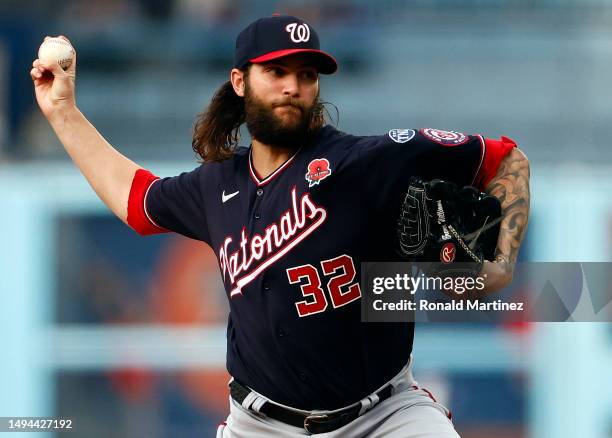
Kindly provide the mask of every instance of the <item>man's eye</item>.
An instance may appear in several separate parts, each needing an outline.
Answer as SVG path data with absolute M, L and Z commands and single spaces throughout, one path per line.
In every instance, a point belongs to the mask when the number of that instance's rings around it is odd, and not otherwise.
M 274 75 L 277 76 L 281 76 L 283 73 L 282 69 L 277 67 L 271 67 L 267 70 L 270 72 Z
M 313 70 L 305 70 L 299 73 L 303 80 L 304 79 L 308 81 L 315 81 L 317 78 L 317 72 Z

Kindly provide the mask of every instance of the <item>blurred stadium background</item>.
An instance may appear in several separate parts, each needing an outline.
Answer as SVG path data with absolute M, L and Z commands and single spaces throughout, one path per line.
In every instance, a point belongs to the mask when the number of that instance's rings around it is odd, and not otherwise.
M 141 238 L 110 215 L 69 160 L 36 106 L 28 71 L 44 35 L 64 34 L 72 40 L 79 54 L 77 93 L 79 107 L 117 149 L 162 176 L 171 175 L 197 166 L 190 145 L 191 124 L 229 72 L 236 33 L 253 19 L 277 11 L 303 16 L 318 28 L 324 47 L 337 56 L 341 67 L 337 76 L 322 78 L 322 97 L 339 108 L 339 129 L 360 134 L 383 133 L 392 128 L 431 127 L 514 138 L 530 158 L 532 173 L 532 215 L 522 261 L 612 261 L 612 148 L 608 131 L 612 126 L 612 2 L 603 0 L 324 0 L 307 1 L 183 0 L 0 0 L 0 336 L 0 416 L 74 416 L 79 437 L 157 437 L 214 436 L 215 426 L 227 416 L 227 375 L 224 369 L 226 304 L 214 255 L 202 244 L 172 235 Z M 415 373 L 418 380 L 453 410 L 457 429 L 465 438 L 595 438 L 612 437 L 612 329 L 604 323 L 550 323 L 515 326 L 418 325 L 415 346 Z

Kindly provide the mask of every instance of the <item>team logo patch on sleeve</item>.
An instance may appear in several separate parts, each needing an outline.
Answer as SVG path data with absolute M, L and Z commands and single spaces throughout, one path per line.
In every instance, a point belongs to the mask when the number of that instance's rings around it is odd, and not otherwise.
M 309 187 L 314 187 L 312 186 L 317 185 L 331 174 L 331 170 L 329 161 L 324 158 L 319 158 L 311 161 L 308 166 L 308 171 L 305 175 L 305 179 L 309 182 Z
M 429 128 L 424 128 L 420 130 L 421 134 L 430 139 L 444 146 L 455 146 L 460 145 L 466 142 L 469 137 L 465 134 L 459 132 L 453 131 L 447 131 Z
M 394 141 L 398 143 L 405 143 L 411 140 L 415 135 L 415 131 L 411 129 L 391 129 L 388 134 L 390 138 Z

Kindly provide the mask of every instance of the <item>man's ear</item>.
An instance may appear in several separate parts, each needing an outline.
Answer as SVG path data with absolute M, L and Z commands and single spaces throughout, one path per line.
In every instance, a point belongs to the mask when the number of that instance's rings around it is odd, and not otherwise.
M 244 79 L 244 72 L 236 68 L 233 68 L 230 73 L 230 81 L 236 94 L 241 97 L 244 97 L 245 80 Z

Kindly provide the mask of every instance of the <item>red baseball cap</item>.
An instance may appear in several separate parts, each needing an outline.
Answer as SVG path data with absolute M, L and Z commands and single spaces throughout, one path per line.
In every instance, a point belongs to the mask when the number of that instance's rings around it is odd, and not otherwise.
M 250 24 L 237 36 L 234 60 L 234 67 L 242 69 L 250 63 L 261 63 L 298 53 L 312 53 L 312 60 L 319 73 L 326 74 L 333 74 L 338 68 L 336 60 L 330 55 L 320 49 L 319 37 L 316 32 L 308 23 L 294 16 L 282 15 L 274 15 L 270 17 L 261 18 Z

